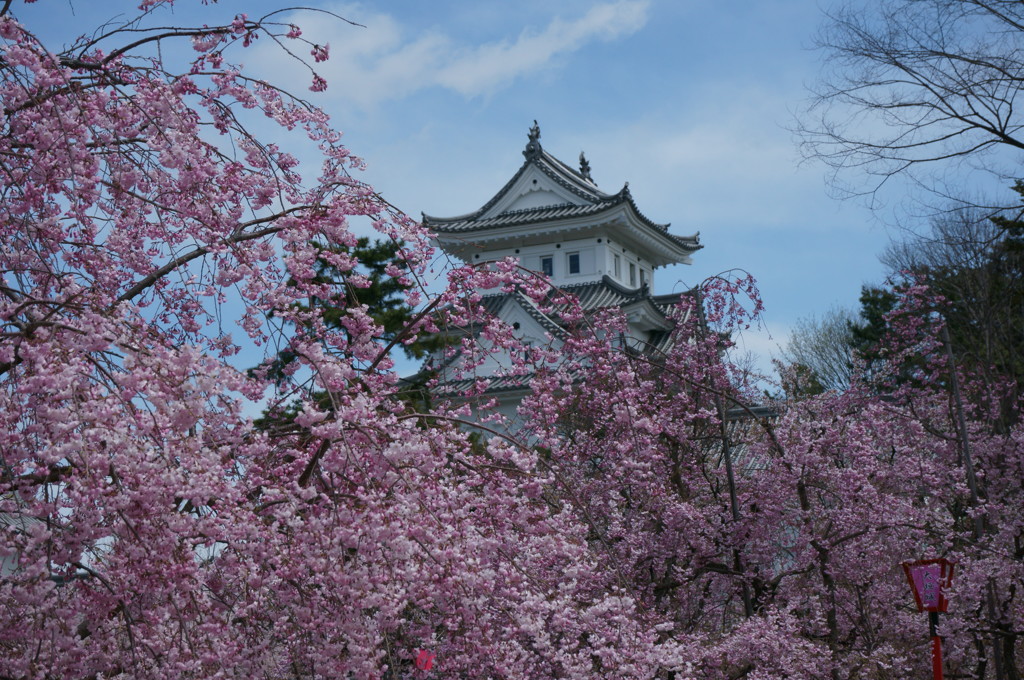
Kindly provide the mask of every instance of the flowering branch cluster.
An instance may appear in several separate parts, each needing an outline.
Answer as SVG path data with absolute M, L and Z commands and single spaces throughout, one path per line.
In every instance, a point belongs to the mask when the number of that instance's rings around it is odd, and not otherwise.
M 1022 431 L 990 428 L 981 383 L 963 374 L 963 409 L 952 407 L 950 353 L 941 354 L 935 317 L 910 313 L 887 358 L 921 356 L 910 379 L 889 390 L 871 384 L 760 410 L 722 350 L 761 310 L 751 279 L 722 275 L 693 292 L 676 311 L 676 342 L 662 355 L 628 341 L 628 322 L 615 312 L 592 314 L 513 261 L 454 269 L 444 291 L 428 301 L 414 285 L 431 257 L 429 235 L 349 173 L 359 167 L 319 109 L 241 71 L 229 59 L 258 39 L 291 49 L 303 39 L 298 27 L 238 15 L 216 27 L 112 31 L 55 54 L 13 17 L 6 2 L 0 12 L 0 169 L 2 173 L 0 287 L 0 677 L 220 677 L 711 678 L 892 678 L 920 674 L 923 641 L 897 564 L 904 559 L 941 554 L 961 562 L 945 631 L 952 664 L 983 677 L 987 642 L 998 636 L 1008 664 L 1021 633 Z M 529 423 L 515 434 L 460 402 L 420 408 L 404 401 L 388 353 L 399 344 L 438 332 L 457 333 L 464 375 L 498 357 L 533 389 L 521 408 Z M 354 219 L 364 219 L 397 244 L 408 269 L 392 267 L 417 314 L 386 343 L 370 312 L 345 290 L 363 284 L 354 255 Z M 485 289 L 519 294 L 560 325 L 549 346 L 526 346 L 485 309 Z M 303 179 L 298 160 L 247 124 L 253 114 L 320 147 L 324 166 Z M 282 371 L 238 371 L 243 345 L 293 357 Z M 149 49 L 176 40 L 192 42 L 192 60 L 177 70 Z M 292 416 L 255 426 L 245 409 L 262 398 Z M 477 439 L 464 428 L 472 418 L 493 436 Z M 308 45 L 315 63 L 330 56 L 326 46 Z M 905 311 L 926 298 L 922 289 L 906 295 Z M 157 12 L 165 2 L 146 0 L 143 12 Z M 318 276 L 324 258 L 338 277 Z M 970 491 L 965 468 L 975 472 L 977 493 Z M 462 397 L 487 394 L 482 381 Z

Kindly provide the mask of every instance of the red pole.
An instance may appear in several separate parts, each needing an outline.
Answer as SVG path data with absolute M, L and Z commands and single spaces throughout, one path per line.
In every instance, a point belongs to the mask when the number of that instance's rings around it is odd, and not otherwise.
M 933 676 L 934 680 L 943 680 L 943 667 L 942 660 L 941 639 L 937 632 L 938 612 L 929 612 L 930 631 L 932 642 L 932 658 Z

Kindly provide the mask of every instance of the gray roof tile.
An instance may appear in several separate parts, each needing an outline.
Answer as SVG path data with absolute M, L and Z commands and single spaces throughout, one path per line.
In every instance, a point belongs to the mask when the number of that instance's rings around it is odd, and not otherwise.
M 640 211 L 632 197 L 627 184 L 617 194 L 608 194 L 598 189 L 596 185 L 544 150 L 540 153 L 527 159 L 517 172 L 496 195 L 477 211 L 454 217 L 440 217 L 423 214 L 421 219 L 427 227 L 440 234 L 463 234 L 593 215 L 625 204 L 629 206 L 643 225 L 668 237 L 682 248 L 691 252 L 701 249 L 697 236 L 678 236 L 668 232 L 669 224 L 656 223 L 648 218 Z M 531 165 L 538 168 L 557 183 L 586 202 L 582 206 L 570 203 L 504 212 L 498 215 L 486 218 L 482 217 L 511 190 L 515 183 Z

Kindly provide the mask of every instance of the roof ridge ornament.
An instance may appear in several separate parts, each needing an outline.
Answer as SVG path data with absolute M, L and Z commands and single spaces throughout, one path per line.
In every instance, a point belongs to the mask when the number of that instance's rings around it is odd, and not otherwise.
M 539 157 L 543 151 L 539 140 L 541 135 L 539 126 L 535 118 L 533 125 L 529 130 L 528 135 L 529 140 L 522 154 L 529 160 Z
M 589 162 L 587 160 L 583 151 L 580 152 L 579 159 L 580 164 L 579 169 L 580 175 L 589 182 L 594 183 L 591 174 L 591 170 Z

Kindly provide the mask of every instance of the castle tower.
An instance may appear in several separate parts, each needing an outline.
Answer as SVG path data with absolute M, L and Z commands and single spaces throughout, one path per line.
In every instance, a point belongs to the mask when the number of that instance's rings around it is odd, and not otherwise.
M 546 152 L 540 144 L 540 130 L 535 121 L 529 132 L 522 166 L 491 199 L 475 212 L 453 217 L 423 216 L 424 224 L 436 234 L 440 247 L 448 254 L 467 263 L 484 263 L 509 257 L 518 258 L 523 267 L 547 274 L 554 285 L 577 296 L 587 312 L 614 306 L 621 308 L 629 322 L 629 343 L 640 351 L 664 351 L 673 325 L 666 312 L 679 300 L 679 294 L 652 296 L 655 270 L 674 263 L 690 264 L 692 254 L 701 248 L 698 235 L 682 236 L 669 233 L 669 225 L 653 222 L 639 210 L 626 185 L 615 194 L 602 192 L 591 177 L 589 163 L 581 152 L 577 170 Z M 516 293 L 486 295 L 483 301 L 488 310 L 509 323 L 526 341 L 545 341 L 557 335 L 558 323 L 540 312 L 526 296 Z M 500 356 L 478 369 L 476 377 L 492 378 L 489 390 L 511 414 L 526 391 L 524 379 L 502 378 Z M 451 382 L 445 391 L 457 395 L 460 386 Z

